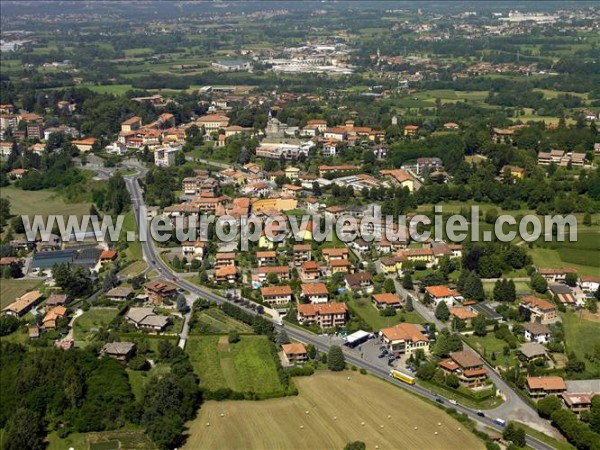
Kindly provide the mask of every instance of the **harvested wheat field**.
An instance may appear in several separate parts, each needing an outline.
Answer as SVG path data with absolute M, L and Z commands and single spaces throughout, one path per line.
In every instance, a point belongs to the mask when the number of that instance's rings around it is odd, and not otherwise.
M 189 450 L 204 449 L 288 449 L 292 450 L 342 449 L 347 442 L 358 440 L 364 441 L 369 449 L 436 449 L 483 449 L 483 443 L 455 420 L 439 409 L 390 384 L 371 376 L 348 371 L 341 373 L 321 372 L 309 377 L 300 377 L 293 379 L 301 393 L 297 396 L 263 401 L 209 401 L 202 405 L 198 418 L 190 423 L 189 437 L 184 448 Z

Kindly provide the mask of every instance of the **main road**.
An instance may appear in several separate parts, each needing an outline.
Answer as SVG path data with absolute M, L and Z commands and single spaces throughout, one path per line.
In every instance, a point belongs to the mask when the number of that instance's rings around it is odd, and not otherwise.
M 229 300 L 207 289 L 202 288 L 183 279 L 176 277 L 158 255 L 152 240 L 148 234 L 147 239 L 141 241 L 144 258 L 148 265 L 148 270 L 154 270 L 161 276 L 180 288 L 189 292 L 194 296 L 206 299 L 221 305 Z M 446 404 L 450 404 L 447 399 L 418 385 L 409 385 L 389 377 L 389 368 L 383 363 L 377 364 L 360 358 L 345 349 L 345 359 L 350 363 L 411 392 L 431 401 L 441 400 Z M 145 171 L 139 165 L 131 163 L 139 169 L 136 173 L 125 177 L 127 188 L 131 195 L 131 199 L 140 232 L 147 224 L 145 202 L 138 181 Z M 320 351 L 327 352 L 331 345 L 329 337 L 317 335 L 295 327 L 284 327 L 282 323 L 273 321 L 277 331 L 285 330 L 290 338 L 308 344 L 312 344 Z M 482 417 L 478 415 L 478 411 L 459 404 L 452 406 L 458 411 L 465 414 L 481 426 L 494 429 L 501 433 L 502 427 L 493 421 L 496 417 L 511 421 L 510 411 L 496 410 L 486 410 L 486 415 Z M 179 346 L 184 347 L 188 336 L 191 311 L 184 315 L 184 323 L 180 337 Z M 540 450 L 552 450 L 553 447 L 527 434 L 527 443 L 530 447 Z M 547 430 L 554 434 L 554 431 L 547 422 L 537 416 L 536 427 Z M 256 314 L 254 310 L 239 305 L 237 306 L 251 313 Z M 191 308 L 192 299 L 188 297 L 188 303 Z

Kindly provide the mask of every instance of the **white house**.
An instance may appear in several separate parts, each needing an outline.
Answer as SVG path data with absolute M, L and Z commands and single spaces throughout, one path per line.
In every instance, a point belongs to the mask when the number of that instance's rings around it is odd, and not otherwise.
M 599 289 L 600 285 L 600 278 L 593 276 L 581 276 L 580 281 L 580 286 L 582 290 L 587 291 L 594 293 Z
M 440 285 L 436 286 L 429 286 L 425 288 L 426 291 L 431 297 L 436 308 L 441 301 L 444 301 L 449 308 L 453 306 L 455 298 L 458 294 L 454 291 L 450 289 L 447 286 Z
M 542 344 L 549 343 L 551 335 L 550 330 L 546 325 L 536 322 L 532 322 L 524 325 L 524 336 L 527 341 Z
M 164 147 L 156 149 L 154 153 L 154 161 L 156 166 L 163 167 L 169 167 L 175 164 L 175 157 L 177 152 L 181 150 L 181 146 L 176 147 L 172 146 L 168 147 Z

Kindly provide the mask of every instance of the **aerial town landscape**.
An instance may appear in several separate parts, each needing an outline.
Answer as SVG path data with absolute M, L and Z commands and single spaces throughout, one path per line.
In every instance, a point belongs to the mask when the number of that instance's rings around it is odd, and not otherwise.
M 535 1 L 87 1 L 1 1 L 0 42 L 0 449 L 9 450 L 223 449 L 348 450 L 375 449 L 600 450 L 600 7 L 597 2 Z

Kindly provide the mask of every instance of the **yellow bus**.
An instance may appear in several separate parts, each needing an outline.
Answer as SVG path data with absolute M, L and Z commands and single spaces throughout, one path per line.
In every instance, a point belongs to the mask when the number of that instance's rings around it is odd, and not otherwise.
M 391 370 L 389 375 L 394 378 L 406 383 L 410 385 L 414 385 L 415 383 L 415 378 L 407 374 L 405 374 L 397 370 Z

